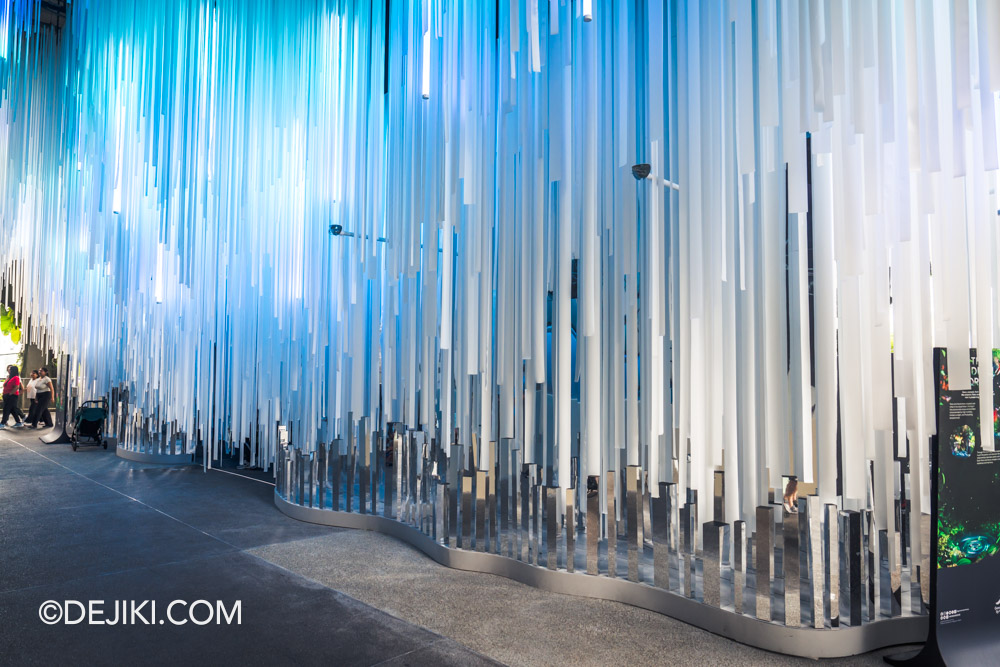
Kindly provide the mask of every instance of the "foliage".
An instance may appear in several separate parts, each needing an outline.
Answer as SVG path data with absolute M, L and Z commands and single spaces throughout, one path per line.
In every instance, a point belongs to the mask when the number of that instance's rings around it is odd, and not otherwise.
M 0 334 L 10 337 L 11 341 L 16 344 L 20 342 L 22 334 L 20 318 L 16 316 L 14 310 L 3 305 L 0 305 Z

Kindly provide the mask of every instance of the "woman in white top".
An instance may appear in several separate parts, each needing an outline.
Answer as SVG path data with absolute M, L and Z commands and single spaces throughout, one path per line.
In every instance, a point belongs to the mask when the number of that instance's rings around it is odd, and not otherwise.
M 42 420 L 48 427 L 52 427 L 53 423 L 48 408 L 50 402 L 52 397 L 53 385 L 52 381 L 48 375 L 48 370 L 45 366 L 39 369 L 39 376 L 35 383 L 36 407 L 36 411 L 33 419 L 29 420 L 31 427 L 37 427 L 39 420 Z
M 36 390 L 36 384 L 38 377 L 38 371 L 31 371 L 30 378 L 26 386 L 26 394 L 29 401 L 29 408 L 26 419 L 25 421 L 29 423 L 33 420 L 37 407 Z

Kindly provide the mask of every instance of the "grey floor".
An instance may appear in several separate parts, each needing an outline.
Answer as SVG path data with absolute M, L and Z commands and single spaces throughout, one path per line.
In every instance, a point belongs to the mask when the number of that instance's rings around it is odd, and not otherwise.
M 289 520 L 274 508 L 272 486 L 221 472 L 205 473 L 198 467 L 169 467 L 139 464 L 118 459 L 111 450 L 42 444 L 35 432 L 0 431 L 0 663 L 6 665 L 49 664 L 232 664 L 455 665 L 488 664 L 488 660 L 452 640 L 378 610 L 308 578 L 252 554 L 253 549 L 334 534 L 333 530 Z M 130 625 L 126 626 L 46 625 L 39 620 L 39 606 L 47 600 L 105 600 L 138 600 L 154 600 L 160 610 L 174 600 L 242 601 L 242 625 Z
M 140 464 L 119 459 L 109 450 L 41 444 L 37 432 L 0 431 L 0 661 L 4 664 L 218 664 L 473 665 L 497 661 L 513 665 L 588 664 L 781 665 L 810 663 L 746 647 L 657 614 L 620 604 L 547 593 L 499 577 L 445 569 L 403 543 L 379 534 L 322 527 L 296 522 L 274 509 L 270 485 L 224 472 L 202 472 L 201 468 Z M 161 609 L 173 599 L 242 601 L 242 626 L 47 626 L 38 619 L 39 604 L 49 600 L 156 600 Z M 843 665 L 882 665 L 881 655 L 898 649 L 825 663 Z

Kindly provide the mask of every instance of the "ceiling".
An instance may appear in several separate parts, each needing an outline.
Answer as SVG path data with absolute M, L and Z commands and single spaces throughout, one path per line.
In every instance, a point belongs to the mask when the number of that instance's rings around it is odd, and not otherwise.
M 67 0 L 42 0 L 39 2 L 40 8 L 40 22 L 44 25 L 49 25 L 61 28 L 65 24 Z

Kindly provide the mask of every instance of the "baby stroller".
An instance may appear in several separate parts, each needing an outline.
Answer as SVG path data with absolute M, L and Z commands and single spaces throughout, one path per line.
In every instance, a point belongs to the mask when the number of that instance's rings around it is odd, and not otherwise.
M 76 451 L 81 444 L 81 438 L 88 438 L 91 442 L 86 444 L 101 445 L 107 450 L 107 443 L 103 437 L 103 429 L 108 413 L 108 406 L 107 399 L 102 399 L 86 401 L 76 410 L 73 420 L 74 429 L 71 438 L 72 449 Z

